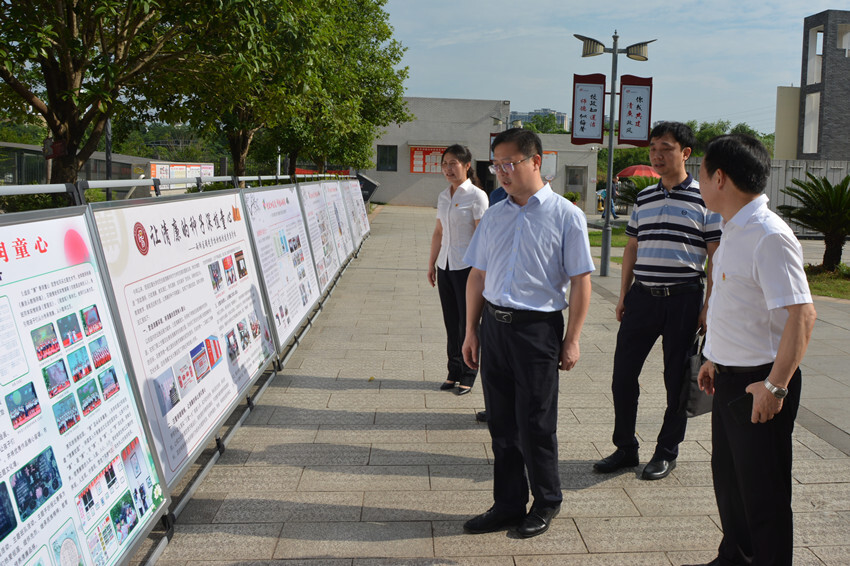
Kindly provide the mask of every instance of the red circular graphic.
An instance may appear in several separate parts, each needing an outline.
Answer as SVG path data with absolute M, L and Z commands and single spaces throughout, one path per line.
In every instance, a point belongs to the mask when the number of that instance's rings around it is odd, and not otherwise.
M 149 242 L 147 234 L 144 227 L 141 223 L 137 222 L 134 226 L 133 231 L 133 238 L 139 252 L 143 255 L 147 255 L 149 248 Z

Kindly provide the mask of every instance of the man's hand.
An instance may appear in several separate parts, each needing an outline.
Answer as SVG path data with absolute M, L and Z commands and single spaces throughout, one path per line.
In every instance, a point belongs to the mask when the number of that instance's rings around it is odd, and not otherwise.
M 624 302 L 624 297 L 625 296 L 621 295 L 616 306 L 615 311 L 616 318 L 618 322 L 622 322 L 623 315 L 625 311 Z
M 430 264 L 427 273 L 427 277 L 428 281 L 433 288 L 436 282 L 436 268 L 434 264 Z
M 707 328 L 707 314 L 708 306 L 707 301 L 705 305 L 699 314 L 698 321 L 698 325 L 697 329 L 698 329 L 700 335 L 705 335 Z
M 745 390 L 753 395 L 753 410 L 751 418 L 751 423 L 764 423 L 770 420 L 782 410 L 783 400 L 776 398 L 764 385 L 763 381 L 758 381 L 749 385 Z
M 465 364 L 472 369 L 476 370 L 479 369 L 479 341 L 477 332 L 471 332 L 467 331 L 462 347 L 462 353 Z
M 580 357 L 580 349 L 579 344 L 577 341 L 573 343 L 564 340 L 560 351 L 559 360 L 559 370 L 564 371 L 568 371 L 574 368 Z
M 705 361 L 701 367 L 698 376 L 698 384 L 700 389 L 709 395 L 713 395 L 715 390 L 714 385 L 714 377 L 715 369 L 713 363 L 710 361 Z

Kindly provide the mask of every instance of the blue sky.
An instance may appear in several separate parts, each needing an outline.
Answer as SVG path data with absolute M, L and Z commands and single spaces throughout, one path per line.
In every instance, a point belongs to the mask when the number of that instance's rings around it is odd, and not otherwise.
M 820 0 L 729 1 L 645 0 L 640 2 L 552 0 L 522 2 L 503 0 L 388 0 L 386 8 L 397 39 L 408 49 L 402 63 L 410 67 L 406 96 L 511 100 L 511 110 L 526 111 L 546 107 L 570 113 L 573 74 L 603 73 L 610 78 L 611 54 L 581 59 L 581 42 L 572 36 L 576 33 L 595 38 L 610 47 L 615 29 L 619 35 L 619 48 L 657 38 L 649 47 L 649 61 L 638 62 L 619 55 L 617 75 L 628 74 L 654 78 L 651 120 L 683 120 L 745 122 L 762 133 L 774 132 L 777 86 L 800 86 L 803 18 L 823 11 L 843 7 Z

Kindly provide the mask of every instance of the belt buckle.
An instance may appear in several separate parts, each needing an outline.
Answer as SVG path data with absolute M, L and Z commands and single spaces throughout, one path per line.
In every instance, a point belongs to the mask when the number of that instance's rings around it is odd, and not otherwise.
M 494 315 L 497 321 L 510 324 L 512 321 L 512 315 L 510 312 L 498 310 L 494 310 Z
M 666 297 L 670 295 L 670 291 L 669 287 L 650 287 L 650 292 L 652 296 L 662 297 Z

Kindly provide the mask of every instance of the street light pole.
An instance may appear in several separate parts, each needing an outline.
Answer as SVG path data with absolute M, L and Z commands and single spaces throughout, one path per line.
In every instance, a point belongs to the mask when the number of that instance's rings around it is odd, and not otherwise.
M 656 41 L 654 40 L 633 44 L 624 49 L 618 49 L 618 42 L 619 36 L 615 30 L 613 36 L 613 48 L 607 48 L 600 42 L 592 38 L 577 34 L 573 35 L 584 43 L 582 57 L 588 57 L 608 53 L 612 53 L 612 64 L 609 117 L 609 131 L 607 185 L 604 209 L 605 217 L 603 228 L 600 272 L 600 276 L 608 276 L 609 272 L 612 227 L 611 222 L 613 207 L 613 166 L 614 144 L 614 122 L 616 99 L 617 69 L 617 58 L 620 53 L 626 54 L 630 58 L 640 61 L 647 61 L 647 44 Z
M 605 202 L 603 211 L 605 215 L 601 245 L 600 276 L 609 276 L 612 228 L 611 223 L 612 218 L 613 192 L 612 181 L 614 146 L 614 124 L 616 93 L 618 42 L 619 37 L 615 29 L 613 37 L 613 46 L 610 50 L 606 48 L 604 52 L 612 52 L 612 60 L 611 87 L 610 94 L 608 159 Z

